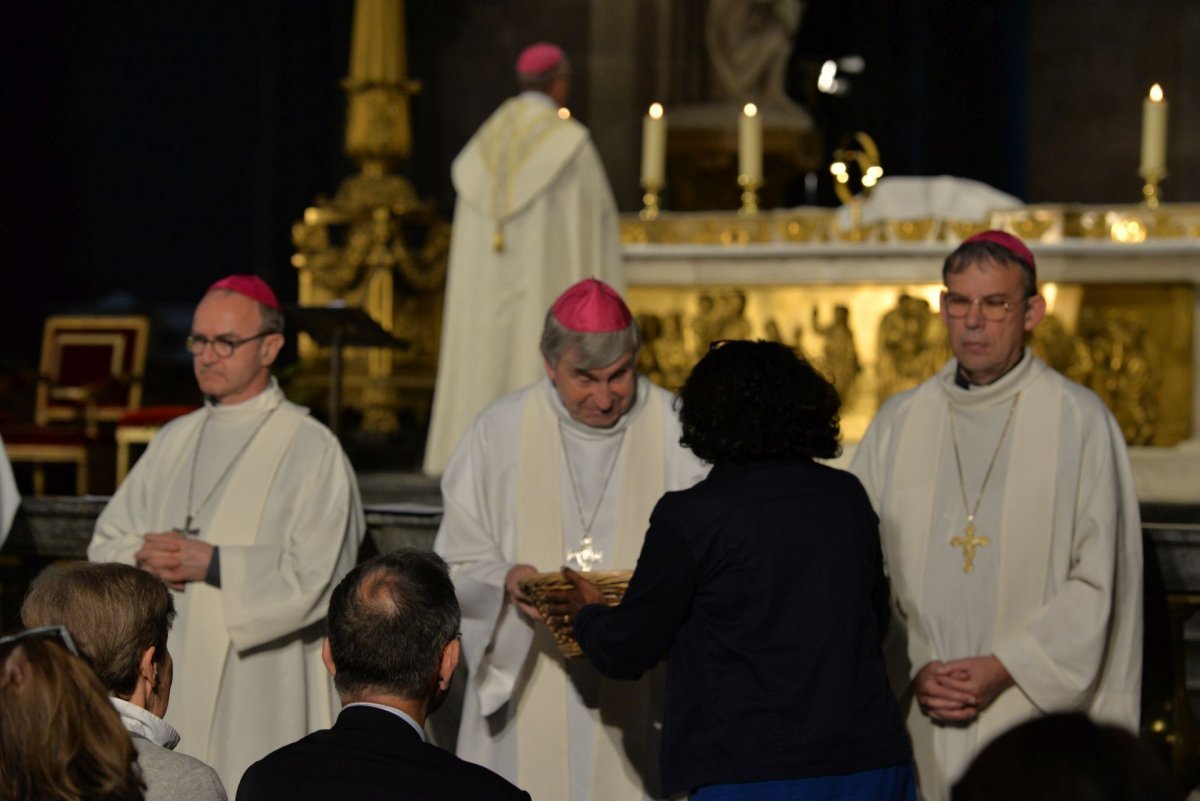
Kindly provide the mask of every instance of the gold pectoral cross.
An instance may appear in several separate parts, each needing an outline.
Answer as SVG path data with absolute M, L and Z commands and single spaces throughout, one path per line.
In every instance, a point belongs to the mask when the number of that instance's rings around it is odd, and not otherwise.
M 968 522 L 964 530 L 964 536 L 955 536 L 950 541 L 950 546 L 962 548 L 964 560 L 963 569 L 965 573 L 973 572 L 973 563 L 976 549 L 990 544 L 989 538 L 985 536 L 976 536 L 973 518 L 968 518 Z
M 567 557 L 568 563 L 573 562 L 578 565 L 581 571 L 590 572 L 593 566 L 602 561 L 604 557 L 603 552 L 594 549 L 591 536 L 584 536 L 580 542 L 580 546 L 578 550 L 568 552 Z

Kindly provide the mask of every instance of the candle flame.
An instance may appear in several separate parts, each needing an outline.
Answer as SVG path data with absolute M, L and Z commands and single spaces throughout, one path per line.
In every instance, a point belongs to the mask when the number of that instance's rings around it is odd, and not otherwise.
M 753 103 L 747 103 L 744 107 L 743 112 L 745 116 L 749 117 L 753 117 L 757 115 L 758 111 L 757 106 Z
M 659 119 L 663 117 L 664 113 L 664 109 L 661 103 L 653 102 L 649 108 L 649 116 L 654 119 Z
M 1157 82 L 1151 88 L 1149 92 L 1149 99 L 1154 103 L 1162 102 L 1164 98 L 1164 93 L 1161 87 Z
M 563 120 L 567 120 L 571 118 L 571 113 L 568 108 L 564 107 L 560 107 L 557 112 L 558 117 Z

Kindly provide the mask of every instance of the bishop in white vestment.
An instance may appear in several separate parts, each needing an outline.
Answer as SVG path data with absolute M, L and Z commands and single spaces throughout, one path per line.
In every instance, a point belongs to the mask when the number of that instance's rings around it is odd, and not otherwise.
M 624 291 L 617 212 L 605 171 L 585 126 L 558 113 L 569 91 L 570 68 L 561 50 L 551 45 L 534 45 L 518 60 L 518 76 L 527 90 L 503 103 L 477 132 L 453 163 L 452 178 L 458 196 L 452 233 L 436 387 L 424 465 L 427 474 L 441 474 L 456 444 L 477 414 L 497 397 L 535 381 L 543 369 L 531 346 L 539 336 L 542 316 L 553 300 L 570 285 L 589 275 Z
M 591 569 L 633 568 L 652 508 L 663 492 L 690 486 L 706 474 L 706 467 L 679 443 L 680 431 L 670 395 L 634 373 L 639 335 L 627 308 L 616 293 L 596 280 L 586 280 L 564 293 L 548 316 L 542 343 L 547 375 L 530 386 L 502 397 L 477 417 L 456 450 L 442 480 L 445 514 L 434 548 L 450 564 L 463 613 L 463 651 L 469 671 L 457 749 L 458 756 L 487 766 L 537 797 L 575 801 L 656 798 L 660 705 L 652 696 L 663 678 L 654 673 L 635 683 L 604 680 L 585 660 L 564 660 L 537 613 L 515 583 L 521 576 L 587 562 Z
M 993 738 L 1023 720 L 1050 711 L 1075 710 L 1138 731 L 1141 669 L 1142 556 L 1139 511 L 1125 444 L 1115 420 L 1094 393 L 1067 380 L 1023 348 L 1023 335 L 1042 319 L 1045 303 L 1036 294 L 1034 257 L 1017 238 L 993 230 L 969 239 L 946 260 L 941 308 L 956 358 L 924 384 L 885 402 L 855 453 L 852 465 L 877 510 L 898 624 L 907 639 L 903 665 L 909 682 L 909 722 L 922 797 L 944 800 L 973 757 Z
M 232 794 L 247 766 L 280 746 L 332 724 L 340 705 L 320 656 L 324 614 L 331 589 L 354 564 L 365 529 L 355 476 L 336 438 L 303 408 L 288 402 L 268 372 L 282 342 L 282 317 L 273 293 L 256 277 L 234 276 L 215 283 L 197 309 L 189 342 L 198 382 L 207 399 L 204 408 L 171 423 L 158 434 L 100 516 L 88 552 L 90 560 L 132 563 L 163 578 L 176 592 L 177 622 L 170 634 L 169 649 L 175 660 L 175 685 L 166 719 L 182 735 L 178 750 L 213 765 Z

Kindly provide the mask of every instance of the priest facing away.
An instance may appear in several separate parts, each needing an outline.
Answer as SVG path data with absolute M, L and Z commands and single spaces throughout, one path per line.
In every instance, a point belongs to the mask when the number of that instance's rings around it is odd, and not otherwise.
M 617 208 L 605 172 L 587 128 L 564 112 L 573 73 L 568 58 L 558 46 L 542 42 L 522 50 L 515 67 L 522 93 L 505 101 L 483 124 L 453 162 L 452 177 L 457 196 L 450 250 L 438 370 L 423 469 L 430 475 L 441 475 L 455 446 L 478 413 L 496 399 L 539 378 L 541 363 L 532 349 L 545 308 L 568 286 L 591 275 L 623 291 Z
M 178 619 L 167 644 L 174 659 L 176 687 L 166 718 L 182 736 L 177 750 L 214 766 L 228 789 L 236 788 L 246 767 L 268 753 L 315 730 L 330 727 L 340 705 L 321 658 L 325 611 L 332 588 L 354 565 L 365 528 L 355 475 L 336 438 L 301 407 L 288 402 L 269 371 L 283 343 L 283 318 L 276 295 L 256 276 L 234 275 L 214 283 L 196 309 L 187 343 L 205 406 L 163 428 L 100 515 L 87 554 L 92 561 L 131 563 L 163 579 L 174 590 Z
M 940 307 L 955 358 L 927 382 L 884 403 L 855 454 L 850 470 L 859 476 L 876 510 L 899 623 L 907 636 L 907 658 L 898 660 L 909 679 L 908 717 L 922 798 L 944 800 L 974 755 L 1004 730 L 1042 713 L 1076 710 L 1136 732 L 1139 720 L 1142 643 L 1142 534 L 1127 451 L 1120 428 L 1097 396 L 1051 369 L 1023 346 L 1024 336 L 1041 322 L 1047 307 L 1037 291 L 1035 258 L 1022 241 L 1006 233 L 989 230 L 969 238 L 945 260 Z
M 456 448 L 442 479 L 445 514 L 433 548 L 449 563 L 463 613 L 463 651 L 469 672 L 457 749 L 459 757 L 485 765 L 538 798 L 571 801 L 657 798 L 658 726 L 662 709 L 651 696 L 663 677 L 653 672 L 635 683 L 605 680 L 584 660 L 564 660 L 530 599 L 517 587 L 521 576 L 558 570 L 564 564 L 583 569 L 633 569 L 653 506 L 664 492 L 689 487 L 705 476 L 706 467 L 679 443 L 681 432 L 669 394 L 635 373 L 641 334 L 618 292 L 596 279 L 585 279 L 561 294 L 546 315 L 540 344 L 546 375 L 534 384 L 500 398 L 478 416 Z

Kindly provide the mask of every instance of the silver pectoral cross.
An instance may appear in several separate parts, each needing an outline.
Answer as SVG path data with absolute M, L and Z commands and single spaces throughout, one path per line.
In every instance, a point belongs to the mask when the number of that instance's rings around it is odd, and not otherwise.
M 172 529 L 173 532 L 187 536 L 199 536 L 200 530 L 192 526 L 192 516 L 188 515 L 184 524 L 182 527 L 177 527 Z
M 579 549 L 568 552 L 566 557 L 568 564 L 575 563 L 582 572 L 590 572 L 592 567 L 604 560 L 604 554 L 593 547 L 593 541 L 590 535 L 586 535 L 580 540 Z

